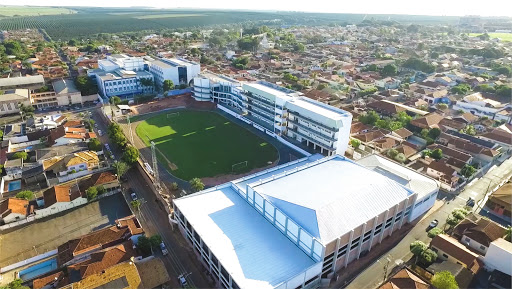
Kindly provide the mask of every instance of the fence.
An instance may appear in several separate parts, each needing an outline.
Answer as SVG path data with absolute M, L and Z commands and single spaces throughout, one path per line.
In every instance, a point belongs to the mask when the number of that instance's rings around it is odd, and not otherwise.
M 58 250 L 56 249 L 30 258 L 24 260 L 4 267 L 0 268 L 0 273 L 2 274 L 17 268 L 25 266 L 34 262 L 36 262 L 47 258 L 58 254 Z
M 96 201 L 106 197 L 111 196 L 121 191 L 118 189 L 103 194 L 98 196 L 94 200 L 89 201 L 85 198 L 80 198 L 66 204 L 61 203 L 61 205 L 51 208 L 46 208 L 38 210 L 35 210 L 35 214 L 29 216 L 25 219 L 19 221 L 6 224 L 0 227 L 0 231 L 2 231 L 23 225 L 38 220 L 45 218 L 52 215 L 56 214 L 84 205 L 88 204 L 90 202 Z
M 191 88 L 186 88 L 184 89 L 177 89 L 169 91 L 166 94 L 166 96 L 174 96 L 181 95 L 193 92 Z

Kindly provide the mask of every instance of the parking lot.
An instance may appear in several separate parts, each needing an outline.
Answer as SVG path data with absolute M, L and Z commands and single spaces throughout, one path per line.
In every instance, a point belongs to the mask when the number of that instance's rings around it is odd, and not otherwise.
M 53 215 L 52 217 L 35 222 L 23 227 L 19 227 L 9 232 L 2 232 L 0 239 L 0 268 L 26 259 L 55 249 L 61 244 L 69 240 L 113 224 L 116 219 L 131 215 L 129 208 L 121 194 L 115 194 L 115 195 L 104 198 L 63 214 Z

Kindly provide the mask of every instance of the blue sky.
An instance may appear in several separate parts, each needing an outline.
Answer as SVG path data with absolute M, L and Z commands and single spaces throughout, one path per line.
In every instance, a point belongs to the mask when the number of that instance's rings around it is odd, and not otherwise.
M 101 7 L 105 6 L 114 7 L 141 6 L 148 6 L 162 8 L 188 7 L 193 8 L 243 9 L 296 11 L 319 12 L 377 14 L 407 14 L 430 15 L 451 15 L 456 16 L 471 15 L 494 16 L 512 16 L 512 0 L 489 0 L 485 1 L 469 0 L 433 0 L 421 1 L 399 0 L 389 0 L 385 1 L 379 0 L 348 1 L 332 0 L 283 0 L 279 1 L 271 0 L 246 1 L 240 0 L 200 0 L 186 1 L 152 0 L 137 1 L 133 0 L 17 0 L 4 0 L 2 5 L 29 5 L 52 6 L 96 6 Z

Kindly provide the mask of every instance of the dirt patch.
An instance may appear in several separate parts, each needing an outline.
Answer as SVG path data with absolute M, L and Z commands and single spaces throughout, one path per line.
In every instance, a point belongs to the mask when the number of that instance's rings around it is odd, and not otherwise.
M 244 177 L 248 175 L 254 174 L 261 171 L 266 170 L 273 167 L 277 165 L 277 160 L 270 165 L 263 167 L 254 169 L 248 172 L 243 173 L 239 174 L 230 174 L 222 175 L 214 177 L 201 178 L 202 182 L 204 183 L 206 187 L 210 187 L 215 186 L 235 180 Z

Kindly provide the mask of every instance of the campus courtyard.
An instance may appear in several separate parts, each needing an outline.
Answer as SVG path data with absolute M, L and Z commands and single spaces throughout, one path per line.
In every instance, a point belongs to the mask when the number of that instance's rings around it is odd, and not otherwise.
M 267 166 L 275 162 L 279 156 L 277 149 L 265 140 L 217 113 L 205 111 L 181 110 L 177 112 L 165 112 L 140 120 L 136 128 L 136 134 L 149 147 L 152 140 L 155 144 L 158 159 L 171 174 L 184 180 L 189 180 L 195 177 L 202 178 L 219 176 L 229 174 L 245 173 L 254 169 Z

